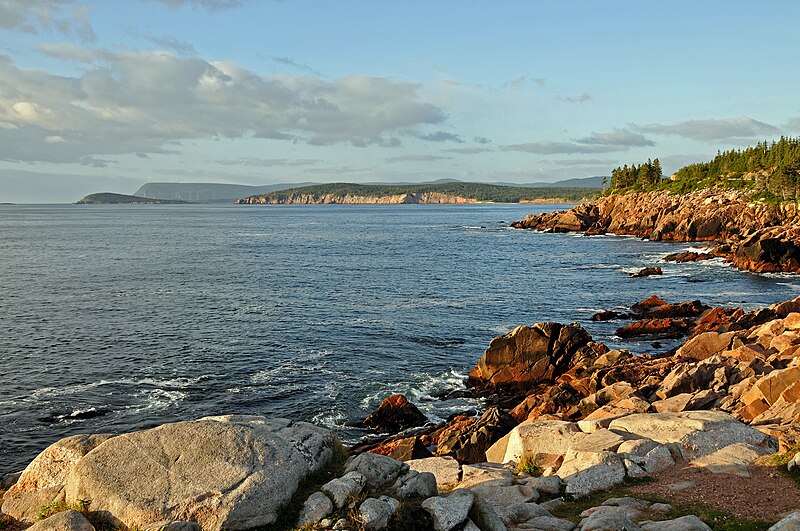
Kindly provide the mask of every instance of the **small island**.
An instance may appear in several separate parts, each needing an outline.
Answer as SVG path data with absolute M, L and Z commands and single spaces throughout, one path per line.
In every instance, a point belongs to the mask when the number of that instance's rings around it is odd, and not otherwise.
M 105 192 L 87 195 L 75 203 L 80 205 L 93 204 L 101 204 L 105 205 L 116 204 L 189 204 L 185 201 L 149 198 L 123 194 Z

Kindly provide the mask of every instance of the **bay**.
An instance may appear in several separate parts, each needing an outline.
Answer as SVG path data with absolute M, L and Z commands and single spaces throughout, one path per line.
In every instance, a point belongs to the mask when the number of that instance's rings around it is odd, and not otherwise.
M 589 316 L 601 309 L 622 309 L 654 293 L 672 302 L 699 299 L 708 304 L 755 308 L 800 295 L 800 281 L 796 277 L 739 272 L 717 260 L 688 264 L 661 264 L 664 255 L 691 245 L 640 241 L 630 237 L 546 234 L 510 229 L 509 223 L 530 213 L 565 208 L 557 205 L 324 205 L 256 207 L 204 205 L 100 206 L 50 205 L 3 205 L 0 214 L 0 473 L 19 470 L 50 442 L 71 434 L 130 431 L 176 420 L 231 413 L 281 416 L 314 422 L 336 429 L 347 442 L 365 434 L 353 426 L 391 393 L 403 392 L 434 420 L 481 405 L 467 398 L 442 398 L 463 387 L 464 378 L 493 337 L 519 325 L 541 321 L 580 322 L 599 341 L 640 352 L 665 351 L 647 342 L 624 342 L 612 334 L 618 323 L 592 323 Z M 633 280 L 626 274 L 656 263 L 665 275 Z

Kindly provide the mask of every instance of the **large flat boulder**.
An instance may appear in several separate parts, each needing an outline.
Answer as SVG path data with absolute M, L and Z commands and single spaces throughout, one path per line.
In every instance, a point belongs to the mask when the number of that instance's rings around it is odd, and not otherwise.
M 524 458 L 535 458 L 540 454 L 561 455 L 566 453 L 569 448 L 588 435 L 582 432 L 576 424 L 571 422 L 551 420 L 531 421 L 519 425 L 511 431 L 506 446 L 506 452 L 501 462 L 513 461 L 518 462 Z
M 720 411 L 691 411 L 689 412 L 637 414 L 629 415 L 612 421 L 609 428 L 616 431 L 622 431 L 652 439 L 663 444 L 676 443 L 680 446 L 682 457 L 687 460 L 691 460 L 706 455 L 733 444 L 744 443 L 770 449 L 775 444 L 772 438 L 738 421 L 728 414 Z
M 566 493 L 578 497 L 585 496 L 594 492 L 607 489 L 623 482 L 626 476 L 626 469 L 620 458 L 613 452 L 574 452 L 569 455 L 559 469 L 558 474 L 566 485 Z
M 27 466 L 18 479 L 5 494 L 2 512 L 26 523 L 33 523 L 41 507 L 50 503 L 63 500 L 65 484 L 70 473 L 81 458 L 94 448 L 112 437 L 108 434 L 82 435 L 64 438 L 52 444 L 43 451 Z
M 67 500 L 92 499 L 92 510 L 105 511 L 128 527 L 142 528 L 155 521 L 168 520 L 195 520 L 204 530 L 245 529 L 272 524 L 279 520 L 281 509 L 292 497 L 301 481 L 310 473 L 319 471 L 329 463 L 334 453 L 335 437 L 328 431 L 306 423 L 252 416 L 225 416 L 168 424 L 151 429 L 115 437 L 98 446 L 79 461 L 69 475 L 65 488 Z

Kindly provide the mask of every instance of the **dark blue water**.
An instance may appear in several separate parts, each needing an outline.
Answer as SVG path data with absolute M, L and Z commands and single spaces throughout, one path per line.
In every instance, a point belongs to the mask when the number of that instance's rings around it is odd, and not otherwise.
M 340 430 L 346 441 L 363 434 L 345 424 L 365 416 L 389 393 L 405 392 L 434 418 L 477 405 L 465 399 L 440 400 L 436 397 L 458 388 L 492 337 L 518 325 L 544 320 L 579 321 L 599 340 L 640 351 L 653 350 L 648 343 L 620 343 L 612 337 L 616 323 L 594 324 L 588 319 L 597 309 L 625 307 L 653 293 L 673 301 L 701 298 L 706 303 L 755 307 L 798 296 L 800 279 L 741 273 L 716 261 L 693 264 L 662 264 L 665 276 L 631 280 L 625 273 L 658 262 L 665 254 L 687 246 L 618 237 L 581 237 L 508 229 L 508 224 L 530 212 L 555 209 L 530 205 L 435 206 L 431 205 L 239 207 L 230 206 L 0 206 L 0 472 L 20 469 L 50 442 L 74 433 L 134 430 L 173 420 L 225 413 L 280 415 L 312 421 Z

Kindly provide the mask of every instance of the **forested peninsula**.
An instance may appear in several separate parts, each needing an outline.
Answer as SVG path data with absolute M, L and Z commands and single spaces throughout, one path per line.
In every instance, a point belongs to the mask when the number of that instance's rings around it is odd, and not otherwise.
M 131 195 L 106 192 L 104 193 L 98 193 L 90 194 L 75 203 L 78 204 L 103 204 L 108 205 L 115 204 L 186 204 L 186 201 L 150 198 Z
M 699 241 L 709 242 L 708 252 L 678 257 L 683 261 L 721 257 L 740 269 L 761 272 L 800 272 L 800 222 L 798 215 L 800 176 L 800 139 L 783 137 L 779 141 L 739 150 L 720 152 L 713 160 L 684 167 L 668 178 L 662 176 L 658 159 L 613 169 L 610 185 L 600 198 L 565 211 L 526 216 L 524 220 L 513 223 L 513 227 L 553 232 L 579 231 L 590 235 L 605 234 L 636 235 L 650 240 Z
M 490 203 L 515 203 L 528 202 L 573 203 L 588 200 L 597 196 L 600 190 L 575 187 L 548 187 L 534 188 L 463 182 L 448 182 L 446 183 L 395 185 L 337 183 L 306 186 L 246 197 L 237 201 L 237 204 L 436 204 Z

